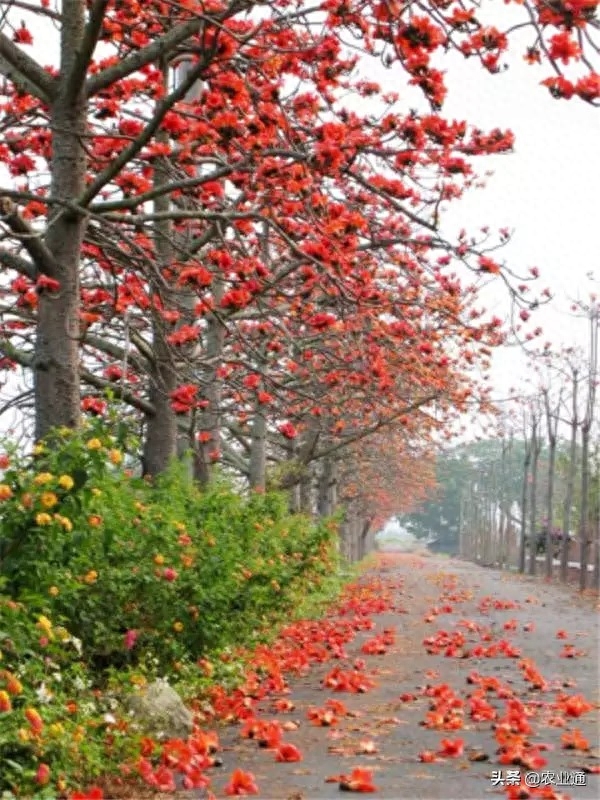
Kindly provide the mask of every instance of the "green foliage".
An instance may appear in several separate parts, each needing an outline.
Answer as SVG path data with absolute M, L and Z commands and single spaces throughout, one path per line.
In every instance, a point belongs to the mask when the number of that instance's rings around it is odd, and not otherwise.
M 415 512 L 400 518 L 401 524 L 414 535 L 420 538 L 432 536 L 436 538 L 436 549 L 448 552 L 456 552 L 458 548 L 461 498 L 465 498 L 467 491 L 474 487 L 492 503 L 509 507 L 520 500 L 524 460 L 523 443 L 515 441 L 505 455 L 504 475 L 501 468 L 502 441 L 498 440 L 488 440 L 460 445 L 439 456 L 436 463 L 436 488 L 428 500 Z
M 0 764 L 0 792 L 9 791 L 39 798 L 56 797 L 56 790 L 83 783 L 101 774 L 106 767 L 108 757 L 120 762 L 136 754 L 137 737 L 115 730 L 108 734 L 115 698 L 109 693 L 93 692 L 91 674 L 83 659 L 81 642 L 62 626 L 54 625 L 47 616 L 31 612 L 26 605 L 0 596 Z M 52 776 L 53 788 L 46 786 L 45 771 Z
M 338 571 L 335 522 L 316 523 L 301 515 L 289 515 L 285 496 L 275 493 L 242 495 L 221 481 L 203 493 L 189 483 L 178 464 L 153 484 L 122 471 L 124 439 L 94 424 L 80 434 L 65 430 L 56 433 L 28 459 L 13 459 L 0 484 L 0 689 L 12 710 L 0 713 L 0 790 L 31 785 L 39 763 L 51 763 L 53 778 L 76 759 L 78 778 L 90 779 L 110 759 L 121 759 L 132 739 L 111 728 L 109 754 L 103 715 L 111 713 L 111 703 L 124 687 L 165 674 L 188 682 L 188 691 L 196 691 L 206 680 L 197 664 L 210 657 L 218 666 L 211 678 L 234 682 L 240 670 L 231 654 L 256 641 L 267 639 L 278 619 L 290 620 L 301 607 L 306 612 L 308 595 L 317 603 L 332 590 Z M 26 707 L 34 709 L 43 718 L 43 735 L 33 732 L 24 715 Z M 7 684 L 19 689 L 9 695 Z

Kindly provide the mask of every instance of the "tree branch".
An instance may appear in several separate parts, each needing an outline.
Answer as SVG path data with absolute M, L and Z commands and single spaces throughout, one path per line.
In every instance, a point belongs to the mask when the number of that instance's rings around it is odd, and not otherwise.
M 146 65 L 156 62 L 168 55 L 179 45 L 198 32 L 205 23 L 204 19 L 198 17 L 175 27 L 168 33 L 146 46 L 128 56 L 121 61 L 97 73 L 89 78 L 86 83 L 86 94 L 88 98 L 107 88 L 116 82 L 139 70 Z
M 4 34 L 0 32 L 0 73 L 13 83 L 19 90 L 33 95 L 43 102 L 49 104 L 56 95 L 57 87 L 57 80 L 50 75 L 33 59 L 22 50 Z
M 85 83 L 87 72 L 102 29 L 102 25 L 109 0 L 95 0 L 90 10 L 81 45 L 75 56 L 72 67 L 65 81 L 65 95 L 68 102 L 74 101 Z
M 107 212 L 118 211 L 129 209 L 134 209 L 141 205 L 162 195 L 184 189 L 194 188 L 207 182 L 217 180 L 230 174 L 234 171 L 239 171 L 239 165 L 223 167 L 205 175 L 175 181 L 158 186 L 139 195 L 105 202 L 95 203 L 90 206 L 90 212 L 98 214 L 103 214 Z
M 52 254 L 43 242 L 40 234 L 31 227 L 27 221 L 22 218 L 16 205 L 7 197 L 0 196 L 0 213 L 2 220 L 10 229 L 15 237 L 19 240 L 30 256 L 38 273 L 41 273 L 56 279 L 58 272 L 58 266 Z
M 12 269 L 34 281 L 37 279 L 37 271 L 35 267 L 32 263 L 18 255 L 0 247 L 0 264 L 10 269 Z
M 116 397 L 136 409 L 149 416 L 153 416 L 155 412 L 154 406 L 150 403 L 119 384 L 106 380 L 85 369 L 80 368 L 80 376 L 83 382 L 98 389 L 103 391 L 107 389 Z
M 78 202 L 79 206 L 86 208 L 99 193 L 142 149 L 151 139 L 160 126 L 167 112 L 179 101 L 184 98 L 189 89 L 195 83 L 206 68 L 206 64 L 203 58 L 188 74 L 180 86 L 158 104 L 156 112 L 154 116 L 139 135 L 121 153 L 108 167 L 101 172 L 86 190 Z
M 154 407 L 149 402 L 137 396 L 131 391 L 120 385 L 104 379 L 81 367 L 79 371 L 82 382 L 102 391 L 109 389 L 114 396 L 122 400 L 129 405 L 148 415 L 154 415 Z M 4 338 L 0 338 L 0 353 L 11 360 L 26 368 L 34 369 L 34 353 L 25 353 L 14 346 L 11 342 Z

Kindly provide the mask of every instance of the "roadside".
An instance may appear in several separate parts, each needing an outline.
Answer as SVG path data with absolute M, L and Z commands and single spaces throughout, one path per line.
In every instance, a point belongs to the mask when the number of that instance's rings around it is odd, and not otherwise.
M 332 631 L 349 622 L 365 626 L 349 644 L 326 642 L 327 660 L 289 680 L 289 690 L 249 702 L 246 722 L 220 730 L 222 768 L 211 770 L 211 789 L 222 798 L 235 768 L 252 774 L 261 798 L 276 800 L 322 800 L 339 796 L 340 781 L 356 767 L 369 769 L 379 798 L 482 798 L 492 794 L 514 798 L 534 796 L 584 798 L 598 797 L 599 734 L 597 709 L 599 701 L 597 603 L 534 578 L 510 575 L 457 560 L 396 554 L 380 556 L 376 566 L 364 575 L 354 610 L 329 620 Z M 528 792 L 511 784 L 518 773 L 537 773 L 549 786 Z M 275 760 L 281 741 L 296 746 L 303 760 L 282 764 Z M 259 746 L 256 740 L 271 722 L 273 749 Z M 196 790 L 181 797 L 202 798 L 206 790 Z M 558 779 L 564 784 L 585 780 L 586 786 L 556 785 Z M 369 618 L 376 622 L 373 630 L 366 630 Z M 331 658 L 333 646 L 338 647 L 337 658 Z

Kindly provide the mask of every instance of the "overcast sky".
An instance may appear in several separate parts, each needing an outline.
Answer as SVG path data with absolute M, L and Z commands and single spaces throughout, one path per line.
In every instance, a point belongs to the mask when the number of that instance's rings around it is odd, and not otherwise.
M 598 247 L 600 207 L 597 192 L 600 185 L 600 110 L 577 100 L 556 100 L 538 82 L 548 75 L 547 68 L 530 67 L 521 59 L 513 57 L 509 71 L 495 76 L 487 75 L 470 63 L 457 59 L 447 77 L 450 88 L 445 112 L 451 116 L 464 117 L 483 128 L 510 127 L 516 135 L 515 153 L 485 160 L 495 174 L 487 181 L 486 189 L 469 192 L 455 207 L 449 206 L 445 224 L 451 229 L 489 225 L 493 230 L 505 225 L 515 233 L 499 257 L 523 273 L 531 266 L 540 267 L 540 287 L 549 286 L 554 294 L 552 302 L 536 312 L 532 319 L 545 329 L 541 341 L 549 340 L 556 344 L 586 343 L 587 328 L 585 322 L 573 319 L 569 309 L 573 299 L 587 300 L 595 285 L 585 275 L 594 272 L 596 292 L 600 295 L 600 260 Z M 500 389 L 525 375 L 525 357 L 513 349 L 495 355 L 494 379 Z M 497 312 L 508 311 L 505 294 L 499 289 L 487 298 Z

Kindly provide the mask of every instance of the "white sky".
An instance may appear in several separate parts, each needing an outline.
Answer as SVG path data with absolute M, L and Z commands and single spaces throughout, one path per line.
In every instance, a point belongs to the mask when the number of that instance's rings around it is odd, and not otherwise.
M 573 299 L 587 300 L 594 289 L 600 296 L 600 264 L 598 244 L 600 209 L 597 193 L 600 182 L 600 110 L 577 100 L 556 100 L 538 82 L 549 75 L 548 68 L 531 67 L 518 57 L 511 59 L 510 70 L 495 76 L 485 74 L 473 64 L 457 59 L 447 77 L 449 89 L 445 112 L 451 116 L 466 118 L 484 129 L 497 126 L 511 128 L 516 136 L 515 153 L 481 160 L 495 173 L 488 181 L 485 189 L 468 192 L 460 202 L 449 206 L 445 224 L 451 229 L 474 228 L 488 224 L 492 230 L 505 226 L 514 231 L 513 238 L 499 254 L 499 258 L 523 274 L 533 265 L 540 268 L 539 288 L 549 287 L 554 295 L 552 302 L 535 312 L 531 321 L 544 329 L 539 343 L 549 340 L 555 345 L 587 344 L 586 321 L 574 319 L 569 309 Z M 526 359 L 519 349 L 506 349 L 494 355 L 494 384 L 501 392 L 526 376 Z M 506 296 L 499 288 L 486 296 L 486 305 L 501 316 L 507 312 Z M 594 283 L 585 276 L 594 272 Z

